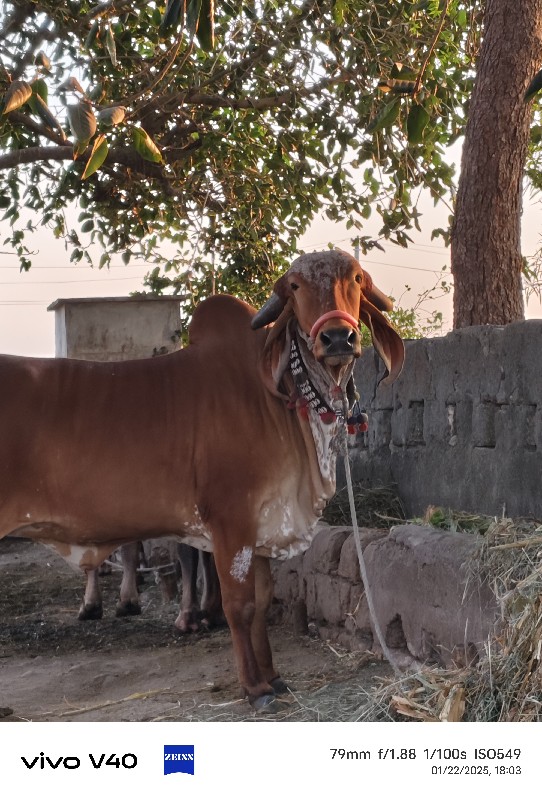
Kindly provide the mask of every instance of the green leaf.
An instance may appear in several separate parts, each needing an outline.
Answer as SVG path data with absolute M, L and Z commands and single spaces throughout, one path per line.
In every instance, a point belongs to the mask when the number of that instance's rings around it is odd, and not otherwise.
M 418 104 L 414 104 L 409 112 L 407 120 L 407 136 L 410 144 L 420 144 L 423 139 L 423 132 L 430 119 L 430 115 L 424 107 Z
M 94 220 L 90 219 L 84 222 L 81 227 L 81 231 L 82 233 L 86 233 L 91 232 L 94 228 Z
M 159 27 L 159 35 L 163 38 L 171 31 L 177 28 L 181 19 L 181 26 L 184 20 L 186 0 L 168 0 L 164 14 Z
M 333 5 L 333 11 L 332 9 L 334 23 L 339 26 L 343 24 L 344 20 L 345 12 L 345 5 L 346 5 L 344 0 L 337 0 Z
M 155 163 L 159 163 L 163 162 L 163 158 L 158 147 L 157 146 L 146 131 L 140 127 L 134 127 L 132 131 L 132 138 L 134 146 L 139 155 L 146 160 Z
M 73 76 L 69 76 L 62 84 L 58 86 L 58 91 L 62 92 L 71 91 L 76 92 L 84 96 L 85 92 L 80 84 L 77 79 Z
M 197 37 L 201 47 L 205 51 L 210 52 L 214 47 L 215 40 L 214 33 L 214 0 L 202 0 L 197 31 Z
M 46 103 L 39 94 L 33 94 L 29 99 L 28 103 L 32 112 L 41 118 L 44 123 L 50 128 L 57 131 L 65 141 L 66 137 L 64 131 L 59 122 L 53 114 Z
M 395 98 L 380 109 L 380 110 L 370 121 L 366 129 L 366 133 L 373 133 L 378 131 L 393 124 L 397 118 L 400 106 L 400 98 Z
M 95 41 L 99 30 L 100 24 L 97 18 L 92 24 L 89 31 L 84 43 L 84 48 L 88 50 L 91 48 Z
M 87 143 L 96 132 L 97 124 L 96 118 L 90 104 L 87 101 L 83 100 L 77 104 L 67 106 L 67 116 L 71 131 L 73 135 L 78 143 L 84 142 Z
M 536 93 L 542 89 L 542 70 L 540 70 L 535 76 L 530 83 L 524 96 L 524 99 L 526 102 L 532 98 Z
M 22 80 L 15 80 L 10 85 L 3 99 L 3 103 L 4 105 L 2 113 L 4 115 L 18 109 L 26 103 L 32 94 L 32 89 L 29 83 Z
M 112 106 L 100 110 L 98 114 L 98 120 L 104 125 L 110 127 L 118 125 L 125 119 L 126 113 L 126 108 L 119 105 L 117 106 Z
M 102 165 L 107 157 L 109 149 L 104 133 L 95 138 L 93 147 L 82 176 L 82 180 L 86 179 L 96 172 Z
M 192 37 L 197 33 L 200 17 L 202 5 L 202 0 L 188 0 L 186 14 L 186 26 L 188 31 Z
M 88 93 L 88 99 L 97 104 L 99 104 L 105 96 L 106 93 L 104 87 L 100 82 Z
M 31 86 L 33 94 L 39 96 L 46 104 L 48 100 L 48 88 L 47 84 L 43 78 L 37 78 L 32 82 Z
M 110 24 L 107 26 L 106 33 L 105 42 L 106 48 L 109 54 L 112 65 L 116 67 L 118 63 L 117 61 L 116 46 L 113 30 Z

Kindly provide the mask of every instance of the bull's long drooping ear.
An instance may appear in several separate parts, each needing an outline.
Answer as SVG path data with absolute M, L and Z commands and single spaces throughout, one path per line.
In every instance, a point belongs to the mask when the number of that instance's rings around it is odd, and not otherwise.
M 370 331 L 374 347 L 382 359 L 387 369 L 387 373 L 381 381 L 386 384 L 391 383 L 398 377 L 402 369 L 405 355 L 404 344 L 402 340 L 386 317 L 368 300 L 363 298 L 360 305 L 360 318 Z
M 393 307 L 393 303 L 391 299 L 378 289 L 374 284 L 370 275 L 364 270 L 362 270 L 364 278 L 364 284 L 363 291 L 366 297 L 375 307 L 381 311 L 391 311 Z
M 282 380 L 288 365 L 291 338 L 288 329 L 289 323 L 294 314 L 291 299 L 288 291 L 286 277 L 282 276 L 275 284 L 273 292 L 267 301 L 252 319 L 251 326 L 253 331 L 274 323 L 269 330 L 263 350 L 261 354 L 260 367 L 262 378 L 264 383 L 272 394 L 283 399 L 288 399 L 288 394 L 286 394 L 282 385 Z
M 283 275 L 275 284 L 273 293 L 265 304 L 252 318 L 251 327 L 255 330 L 274 323 L 269 329 L 260 360 L 260 368 L 263 381 L 272 394 L 283 399 L 289 399 L 282 385 L 282 380 L 288 365 L 291 338 L 288 329 L 289 323 L 294 313 L 286 279 Z

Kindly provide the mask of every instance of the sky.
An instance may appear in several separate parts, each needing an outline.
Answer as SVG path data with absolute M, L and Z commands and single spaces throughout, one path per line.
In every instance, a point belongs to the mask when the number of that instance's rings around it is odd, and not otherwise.
M 123 264 L 120 257 L 109 270 L 101 270 L 71 264 L 63 242 L 55 239 L 52 232 L 42 231 L 31 240 L 33 266 L 28 273 L 20 273 L 17 257 L 0 252 L 0 352 L 34 356 L 55 356 L 54 326 L 54 312 L 47 312 L 48 305 L 58 298 L 125 296 L 142 289 L 143 278 L 151 267 L 142 263 Z M 407 249 L 383 241 L 384 253 L 377 249 L 360 258 L 363 267 L 368 271 L 379 288 L 396 299 L 402 307 L 409 308 L 417 304 L 418 294 L 436 285 L 443 266 L 449 265 L 449 254 L 441 239 L 431 240 L 431 231 L 437 227 L 447 227 L 448 210 L 443 204 L 435 208 L 429 197 L 422 197 L 420 204 L 422 232 L 411 234 L 415 242 Z M 352 231 L 348 232 L 344 226 L 318 217 L 298 243 L 304 251 L 327 249 L 328 242 L 352 253 Z M 542 200 L 524 197 L 523 232 L 523 255 L 533 255 L 542 244 Z M 442 311 L 444 317 L 443 334 L 452 328 L 452 299 L 449 295 L 435 300 L 427 299 L 423 306 L 429 317 L 434 309 Z M 542 306 L 535 298 L 527 306 L 527 317 L 542 317 Z M 362 233 L 376 236 L 378 224 L 376 217 Z M 5 223 L 0 223 L 0 244 L 10 233 Z

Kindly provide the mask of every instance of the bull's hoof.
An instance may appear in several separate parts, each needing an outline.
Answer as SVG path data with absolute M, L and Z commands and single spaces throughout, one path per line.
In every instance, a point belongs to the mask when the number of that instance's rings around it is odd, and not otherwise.
M 200 631 L 202 625 L 198 617 L 198 615 L 192 612 L 180 612 L 173 626 L 182 634 L 193 633 Z
M 284 708 L 284 704 L 279 701 L 274 693 L 272 694 L 264 694 L 254 698 L 249 698 L 250 706 L 258 713 L 265 713 L 272 714 L 277 713 Z
M 78 618 L 80 621 L 95 620 L 101 619 L 103 615 L 103 608 L 101 604 L 88 604 L 82 603 L 78 613 Z
M 277 677 L 269 682 L 274 691 L 276 695 L 283 695 L 289 693 L 289 687 L 281 677 L 277 675 Z
M 141 614 L 141 607 L 139 603 L 140 602 L 128 600 L 130 601 L 123 601 L 118 603 L 116 607 L 115 615 L 118 617 L 135 616 Z
M 214 614 L 209 614 L 205 612 L 202 612 L 201 623 L 201 627 L 206 630 L 210 630 L 216 628 L 225 627 L 227 623 L 224 616 L 221 614 L 216 615 Z

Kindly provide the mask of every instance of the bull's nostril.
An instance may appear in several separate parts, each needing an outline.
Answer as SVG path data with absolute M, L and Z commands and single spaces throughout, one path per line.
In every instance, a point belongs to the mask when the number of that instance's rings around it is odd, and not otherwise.
M 332 339 L 329 335 L 322 331 L 321 333 L 320 331 L 320 337 L 321 341 L 324 346 L 329 347 L 332 343 Z
M 353 330 L 352 330 L 349 335 L 347 339 L 348 344 L 352 346 L 354 346 L 357 336 L 357 332 Z

